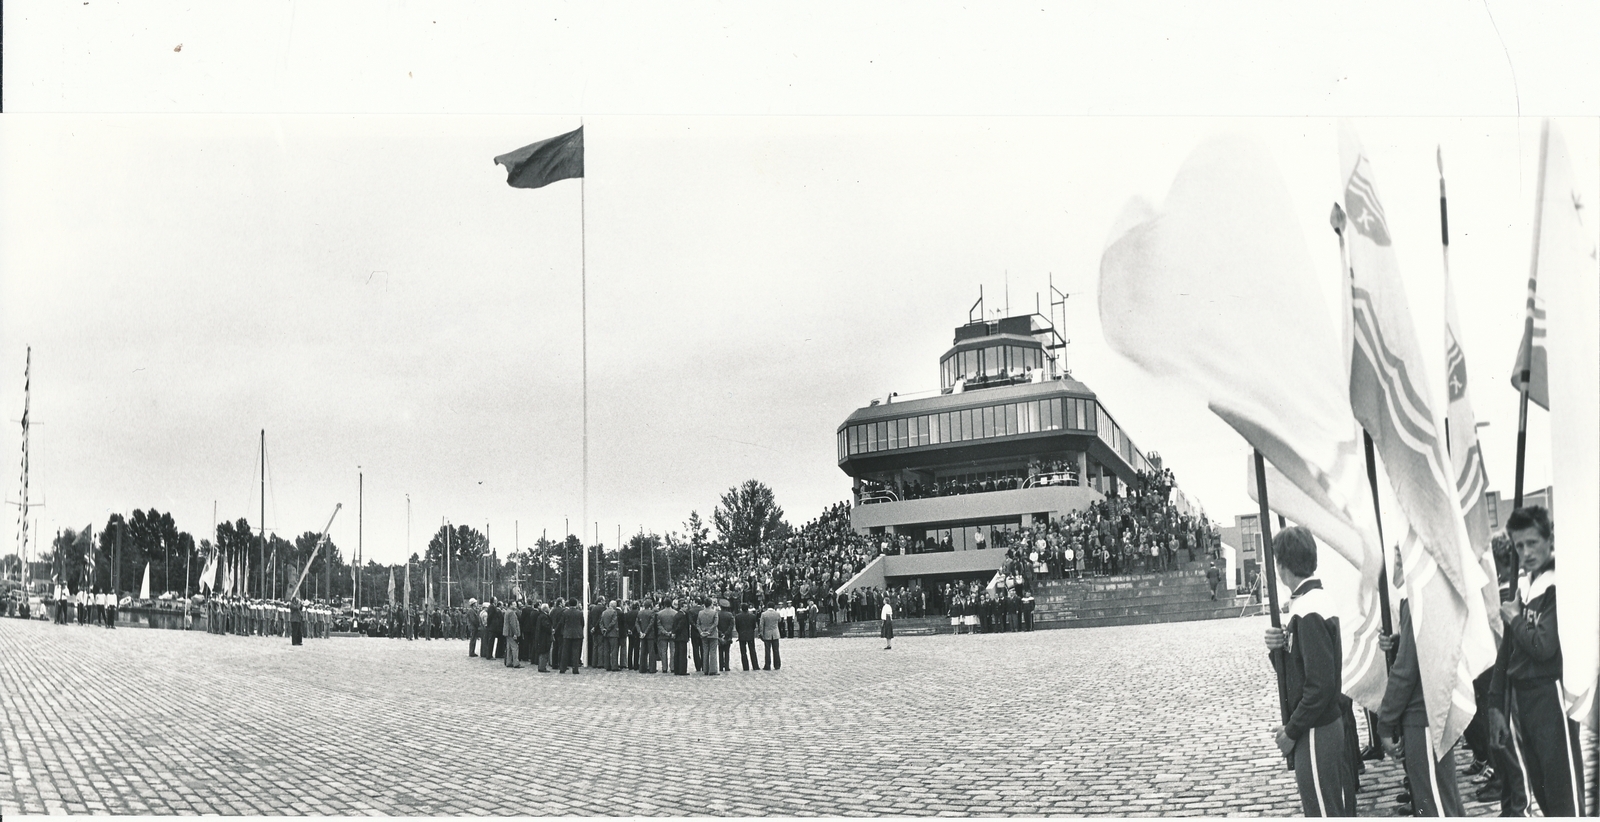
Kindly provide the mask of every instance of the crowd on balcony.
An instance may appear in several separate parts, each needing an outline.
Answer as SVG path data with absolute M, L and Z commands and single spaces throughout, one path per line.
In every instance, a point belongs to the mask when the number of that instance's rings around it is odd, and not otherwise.
M 1073 463 L 1058 458 L 1032 464 L 1025 469 L 1004 470 L 947 477 L 929 483 L 918 480 L 907 482 L 884 482 L 862 478 L 858 491 L 858 500 L 861 504 L 920 499 L 1020 489 L 1028 487 L 1058 485 L 1077 485 L 1079 480 L 1077 468 Z

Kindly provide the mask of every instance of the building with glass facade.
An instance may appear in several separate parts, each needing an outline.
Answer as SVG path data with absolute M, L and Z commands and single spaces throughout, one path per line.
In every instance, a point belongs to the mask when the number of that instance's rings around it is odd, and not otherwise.
M 1082 508 L 1107 495 L 1114 495 L 1150 464 L 1088 387 L 1058 366 L 1051 342 L 1060 338 L 1042 315 L 1030 315 L 969 323 L 955 329 L 953 345 L 940 359 L 940 389 L 918 397 L 891 395 L 852 412 L 836 431 L 838 466 L 855 481 L 852 525 L 859 534 L 881 534 L 907 554 L 985 550 L 993 531 L 1017 529 Z M 917 564 L 896 560 L 909 577 Z

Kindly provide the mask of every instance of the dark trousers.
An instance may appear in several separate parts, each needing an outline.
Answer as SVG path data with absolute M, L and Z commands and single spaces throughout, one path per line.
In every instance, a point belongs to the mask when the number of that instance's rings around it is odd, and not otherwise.
M 1583 808 L 1582 794 L 1584 787 L 1578 724 L 1567 717 L 1563 707 L 1562 683 L 1555 678 L 1511 682 L 1510 702 L 1514 715 L 1510 720 L 1528 783 L 1545 817 L 1573 817 Z
M 697 631 L 692 633 L 691 642 L 695 670 L 700 671 L 704 671 L 704 644 L 702 636 Z
M 781 670 L 781 658 L 779 646 L 780 640 L 776 639 L 763 639 L 765 655 L 765 662 L 763 668 L 767 670 Z
M 469 634 L 469 657 L 476 657 L 479 638 L 479 634 L 476 630 Z
M 718 655 L 719 667 L 721 671 L 730 671 L 730 657 L 731 641 L 725 641 L 720 642 Z
M 1416 816 L 1435 816 L 1460 817 L 1465 816 L 1457 784 L 1454 757 L 1448 750 L 1442 757 L 1437 757 L 1426 725 L 1416 726 L 1407 725 L 1403 729 L 1404 768 L 1410 787 Z
M 567 639 L 563 661 L 563 670 L 569 666 L 573 672 L 577 673 L 581 664 L 581 655 L 583 651 L 583 637 Z
M 1298 741 L 1294 751 L 1294 768 L 1304 814 L 1308 817 L 1325 816 L 1354 816 L 1356 808 L 1348 804 L 1353 794 L 1354 775 L 1350 767 L 1343 717 L 1309 730 Z
M 635 654 L 636 660 L 634 668 L 641 672 L 654 672 L 656 668 L 656 640 L 647 638 L 639 638 L 636 643 Z
M 617 671 L 618 645 L 619 638 L 615 637 L 604 637 L 602 643 L 602 652 L 604 659 L 606 670 L 611 671 Z
M 303 631 L 303 624 L 300 622 L 291 622 L 291 641 L 292 645 L 297 646 L 302 645 Z
M 116 625 L 116 618 L 117 610 L 115 606 L 107 606 L 107 628 L 115 629 Z
M 747 671 L 753 668 L 760 669 L 760 663 L 755 646 L 755 640 L 741 638 L 739 641 L 742 669 Z
M 672 667 L 674 675 L 687 675 L 688 671 L 689 657 L 688 647 L 689 643 L 688 639 L 679 640 L 674 638 L 673 642 Z
M 537 662 L 539 672 L 549 672 L 551 657 L 548 645 L 538 649 L 538 655 Z

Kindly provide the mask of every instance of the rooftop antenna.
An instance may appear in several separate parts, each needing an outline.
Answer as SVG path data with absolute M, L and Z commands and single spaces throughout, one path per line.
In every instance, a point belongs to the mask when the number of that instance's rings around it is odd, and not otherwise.
M 1009 273 L 1008 269 L 1004 269 L 1004 276 L 1005 317 L 1010 317 L 1009 300 Z
M 1066 302 L 1070 294 L 1063 293 L 1053 285 L 1053 273 L 1049 280 L 1049 289 L 1051 297 L 1050 306 L 1050 321 L 1053 327 L 1053 334 L 1054 340 L 1049 347 L 1053 358 L 1059 356 L 1059 367 L 1061 375 L 1070 376 L 1070 369 L 1068 365 L 1066 354 L 1066 345 L 1071 341 L 1062 337 L 1060 331 L 1066 326 Z M 1060 310 L 1060 322 L 1055 321 L 1058 306 Z

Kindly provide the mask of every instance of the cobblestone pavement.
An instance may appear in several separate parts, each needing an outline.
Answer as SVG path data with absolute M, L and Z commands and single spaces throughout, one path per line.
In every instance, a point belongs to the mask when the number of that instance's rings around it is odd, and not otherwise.
M 1268 735 L 1278 712 L 1258 616 L 1235 620 L 981 636 L 904 637 L 889 652 L 873 639 L 785 640 L 782 671 L 687 677 L 594 671 L 561 676 L 467 658 L 465 643 L 338 638 L 292 647 L 287 640 L 0 620 L 0 701 L 7 781 L 0 783 L 0 814 L 675 815 L 1136 815 L 1215 816 L 1298 815 L 1293 783 Z M 1362 786 L 1363 815 L 1392 815 L 1400 776 L 1392 760 L 1370 765 Z

